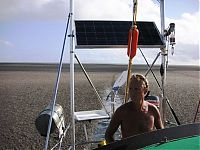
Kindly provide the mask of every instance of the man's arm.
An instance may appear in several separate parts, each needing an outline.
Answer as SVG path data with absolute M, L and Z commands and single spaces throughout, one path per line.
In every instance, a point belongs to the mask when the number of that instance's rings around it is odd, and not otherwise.
M 119 107 L 115 112 L 114 115 L 113 115 L 109 125 L 107 129 L 105 134 L 105 138 L 108 143 L 113 142 L 114 142 L 114 134 L 118 128 L 121 123 L 120 115 L 121 117 L 121 115 Z
M 160 113 L 157 107 L 155 105 L 154 109 L 155 107 L 155 112 L 154 110 L 155 115 L 155 119 L 154 124 L 157 130 L 158 129 L 163 129 L 164 128 L 161 117 Z

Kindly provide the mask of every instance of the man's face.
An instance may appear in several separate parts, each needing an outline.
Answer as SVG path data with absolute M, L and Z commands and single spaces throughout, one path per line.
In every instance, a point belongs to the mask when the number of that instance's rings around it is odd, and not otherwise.
M 146 87 L 144 81 L 134 76 L 133 75 L 130 81 L 129 89 L 129 93 L 131 100 L 135 100 L 134 101 L 143 99 L 145 95 L 146 91 Z

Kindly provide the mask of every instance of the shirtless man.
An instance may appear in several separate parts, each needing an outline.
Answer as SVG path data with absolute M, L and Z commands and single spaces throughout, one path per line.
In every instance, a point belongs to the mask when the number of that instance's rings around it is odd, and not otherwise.
M 115 112 L 106 131 L 105 136 L 105 138 L 108 143 L 113 142 L 114 142 L 114 134 L 118 128 L 120 126 L 121 126 L 122 138 L 124 138 L 146 132 L 152 131 L 156 128 L 157 129 L 162 129 L 163 127 L 160 114 L 159 111 L 156 106 L 146 101 L 144 101 L 144 98 L 148 91 L 149 86 L 147 81 L 143 75 L 137 74 L 138 75 L 133 75 L 130 80 L 129 90 L 129 94 L 131 101 L 119 107 Z

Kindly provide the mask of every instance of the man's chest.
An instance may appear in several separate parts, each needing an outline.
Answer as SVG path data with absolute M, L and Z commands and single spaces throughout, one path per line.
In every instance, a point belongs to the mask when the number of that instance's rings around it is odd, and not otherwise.
M 131 128 L 151 128 L 154 124 L 154 118 L 153 114 L 152 114 L 148 112 L 131 112 L 133 113 L 128 113 L 124 115 L 122 121 L 122 125 L 124 125 L 124 127 Z

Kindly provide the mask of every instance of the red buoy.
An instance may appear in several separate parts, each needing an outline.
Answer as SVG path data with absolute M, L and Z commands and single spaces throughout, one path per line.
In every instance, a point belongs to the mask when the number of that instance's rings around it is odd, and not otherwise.
M 127 54 L 131 59 L 136 55 L 137 45 L 138 47 L 138 42 L 139 30 L 138 30 L 136 25 L 135 25 L 129 30 L 128 39 L 128 47 Z

